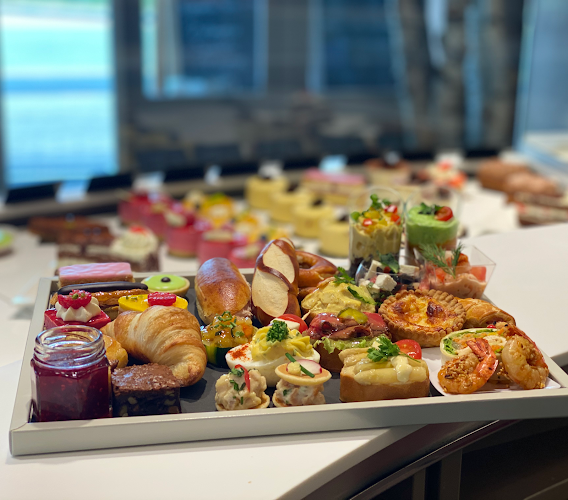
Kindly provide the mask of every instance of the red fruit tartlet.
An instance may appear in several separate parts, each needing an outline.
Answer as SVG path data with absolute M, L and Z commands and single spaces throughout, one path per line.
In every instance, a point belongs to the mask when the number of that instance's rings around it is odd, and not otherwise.
M 48 309 L 44 314 L 44 330 L 58 326 L 73 325 L 84 325 L 100 329 L 111 321 L 108 315 L 101 310 L 97 299 L 91 296 L 90 292 L 79 290 L 73 290 L 67 295 L 58 295 L 55 309 Z

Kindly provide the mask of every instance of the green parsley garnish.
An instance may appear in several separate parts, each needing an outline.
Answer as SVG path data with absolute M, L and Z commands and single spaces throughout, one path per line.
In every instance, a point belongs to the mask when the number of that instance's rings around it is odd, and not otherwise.
M 243 405 L 244 401 L 244 397 L 241 397 L 240 400 L 240 404 Z
M 419 207 L 420 207 L 418 213 L 424 215 L 434 215 L 443 207 L 434 204 L 432 205 L 428 205 L 423 202 L 422 202 Z
M 380 253 L 376 255 L 378 255 L 378 259 L 384 266 L 388 266 L 394 273 L 399 273 L 400 268 L 398 260 L 394 254 L 380 254 Z
M 371 198 L 372 203 L 370 208 L 377 210 L 380 210 L 385 208 L 390 205 L 391 205 L 390 201 L 386 199 L 379 199 L 377 194 L 371 194 L 370 198 Z
M 334 278 L 334 283 L 336 284 L 340 284 L 344 283 L 349 284 L 355 284 L 355 280 L 351 277 L 345 269 L 341 267 L 338 267 L 338 269 L 337 273 Z
M 353 287 L 349 286 L 347 288 L 350 293 L 358 300 L 364 303 L 372 305 L 376 305 L 376 303 L 371 297 L 371 299 L 364 297 L 357 292 Z
M 266 337 L 267 341 L 274 342 L 280 342 L 288 338 L 289 338 L 289 331 L 287 326 L 285 322 L 278 320 L 274 320 L 267 333 Z
M 287 390 L 283 390 L 283 396 L 287 396 L 287 395 L 289 392 L 289 390 L 285 389 Z
M 242 377 L 244 374 L 244 370 L 241 368 L 238 369 L 234 368 L 230 370 L 230 373 L 237 377 Z
M 231 383 L 235 392 L 239 392 L 239 386 L 237 382 L 233 380 L 230 380 Z
M 387 337 L 381 335 L 375 339 L 375 342 L 379 344 L 377 348 L 372 347 L 367 350 L 367 357 L 373 362 L 380 362 L 391 357 L 397 356 L 403 354 L 398 346 L 390 341 Z
M 425 259 L 441 269 L 448 274 L 450 274 L 454 279 L 456 276 L 456 269 L 463 246 L 460 243 L 455 250 L 451 250 L 451 256 L 449 264 L 446 258 L 446 250 L 434 244 L 424 244 L 419 247 L 420 252 Z
M 316 376 L 314 374 L 301 365 L 300 366 L 300 370 L 305 374 L 313 378 Z M 285 353 L 285 355 L 292 363 L 297 361 L 295 358 L 288 353 Z
M 242 382 L 244 383 L 241 385 L 239 390 L 242 391 L 246 388 L 246 382 Z

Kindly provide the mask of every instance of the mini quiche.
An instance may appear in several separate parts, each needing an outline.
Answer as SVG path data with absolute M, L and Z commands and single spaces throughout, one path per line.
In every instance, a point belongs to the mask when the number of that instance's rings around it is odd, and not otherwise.
M 379 311 L 393 336 L 393 340 L 410 339 L 417 341 L 421 347 L 430 347 L 439 346 L 441 340 L 445 335 L 461 329 L 465 321 L 466 314 L 463 305 L 453 296 L 447 293 L 436 290 L 404 290 L 386 299 L 381 306 Z

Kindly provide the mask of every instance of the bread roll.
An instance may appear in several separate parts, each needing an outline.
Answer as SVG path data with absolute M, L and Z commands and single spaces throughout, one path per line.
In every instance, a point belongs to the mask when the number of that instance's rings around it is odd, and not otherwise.
M 261 252 L 257 260 L 255 271 L 252 282 L 252 297 L 253 311 L 255 315 L 264 326 L 268 325 L 271 320 L 284 314 L 292 314 L 300 316 L 301 312 L 297 297 L 298 293 L 299 266 L 294 246 L 290 240 L 283 238 L 270 241 Z
M 199 316 L 206 325 L 211 323 L 216 316 L 228 311 L 234 315 L 248 317 L 252 315 L 250 306 L 251 296 L 250 286 L 237 267 L 226 258 L 212 258 L 203 263 L 199 269 L 195 279 L 196 303 Z

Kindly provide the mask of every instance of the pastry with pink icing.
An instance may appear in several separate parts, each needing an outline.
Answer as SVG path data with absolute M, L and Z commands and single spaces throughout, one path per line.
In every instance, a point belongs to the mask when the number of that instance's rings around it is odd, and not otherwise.
M 169 254 L 176 257 L 185 258 L 192 258 L 196 256 L 199 242 L 203 233 L 213 228 L 210 222 L 202 219 L 196 219 L 195 214 L 192 210 L 188 210 L 181 206 L 177 206 L 166 212 L 165 216 L 168 226 L 166 232 L 166 242 Z
M 65 266 L 59 268 L 59 287 L 70 285 L 86 283 L 94 283 L 116 281 L 125 281 L 134 282 L 132 271 L 130 264 L 126 262 L 110 262 L 108 263 L 78 264 L 77 265 Z
M 229 259 L 238 269 L 255 268 L 258 255 L 259 256 L 260 252 L 266 243 L 264 242 L 257 242 L 244 246 L 234 248 L 230 253 Z
M 198 246 L 198 260 L 202 263 L 212 258 L 219 257 L 228 259 L 233 249 L 247 244 L 247 240 L 246 236 L 235 232 L 229 229 L 216 229 L 204 232 Z
M 161 240 L 165 238 L 166 229 L 167 225 L 165 217 L 165 213 L 173 206 L 174 202 L 169 196 L 161 194 L 155 194 L 150 197 L 150 203 L 142 208 L 141 224 L 147 227 Z

